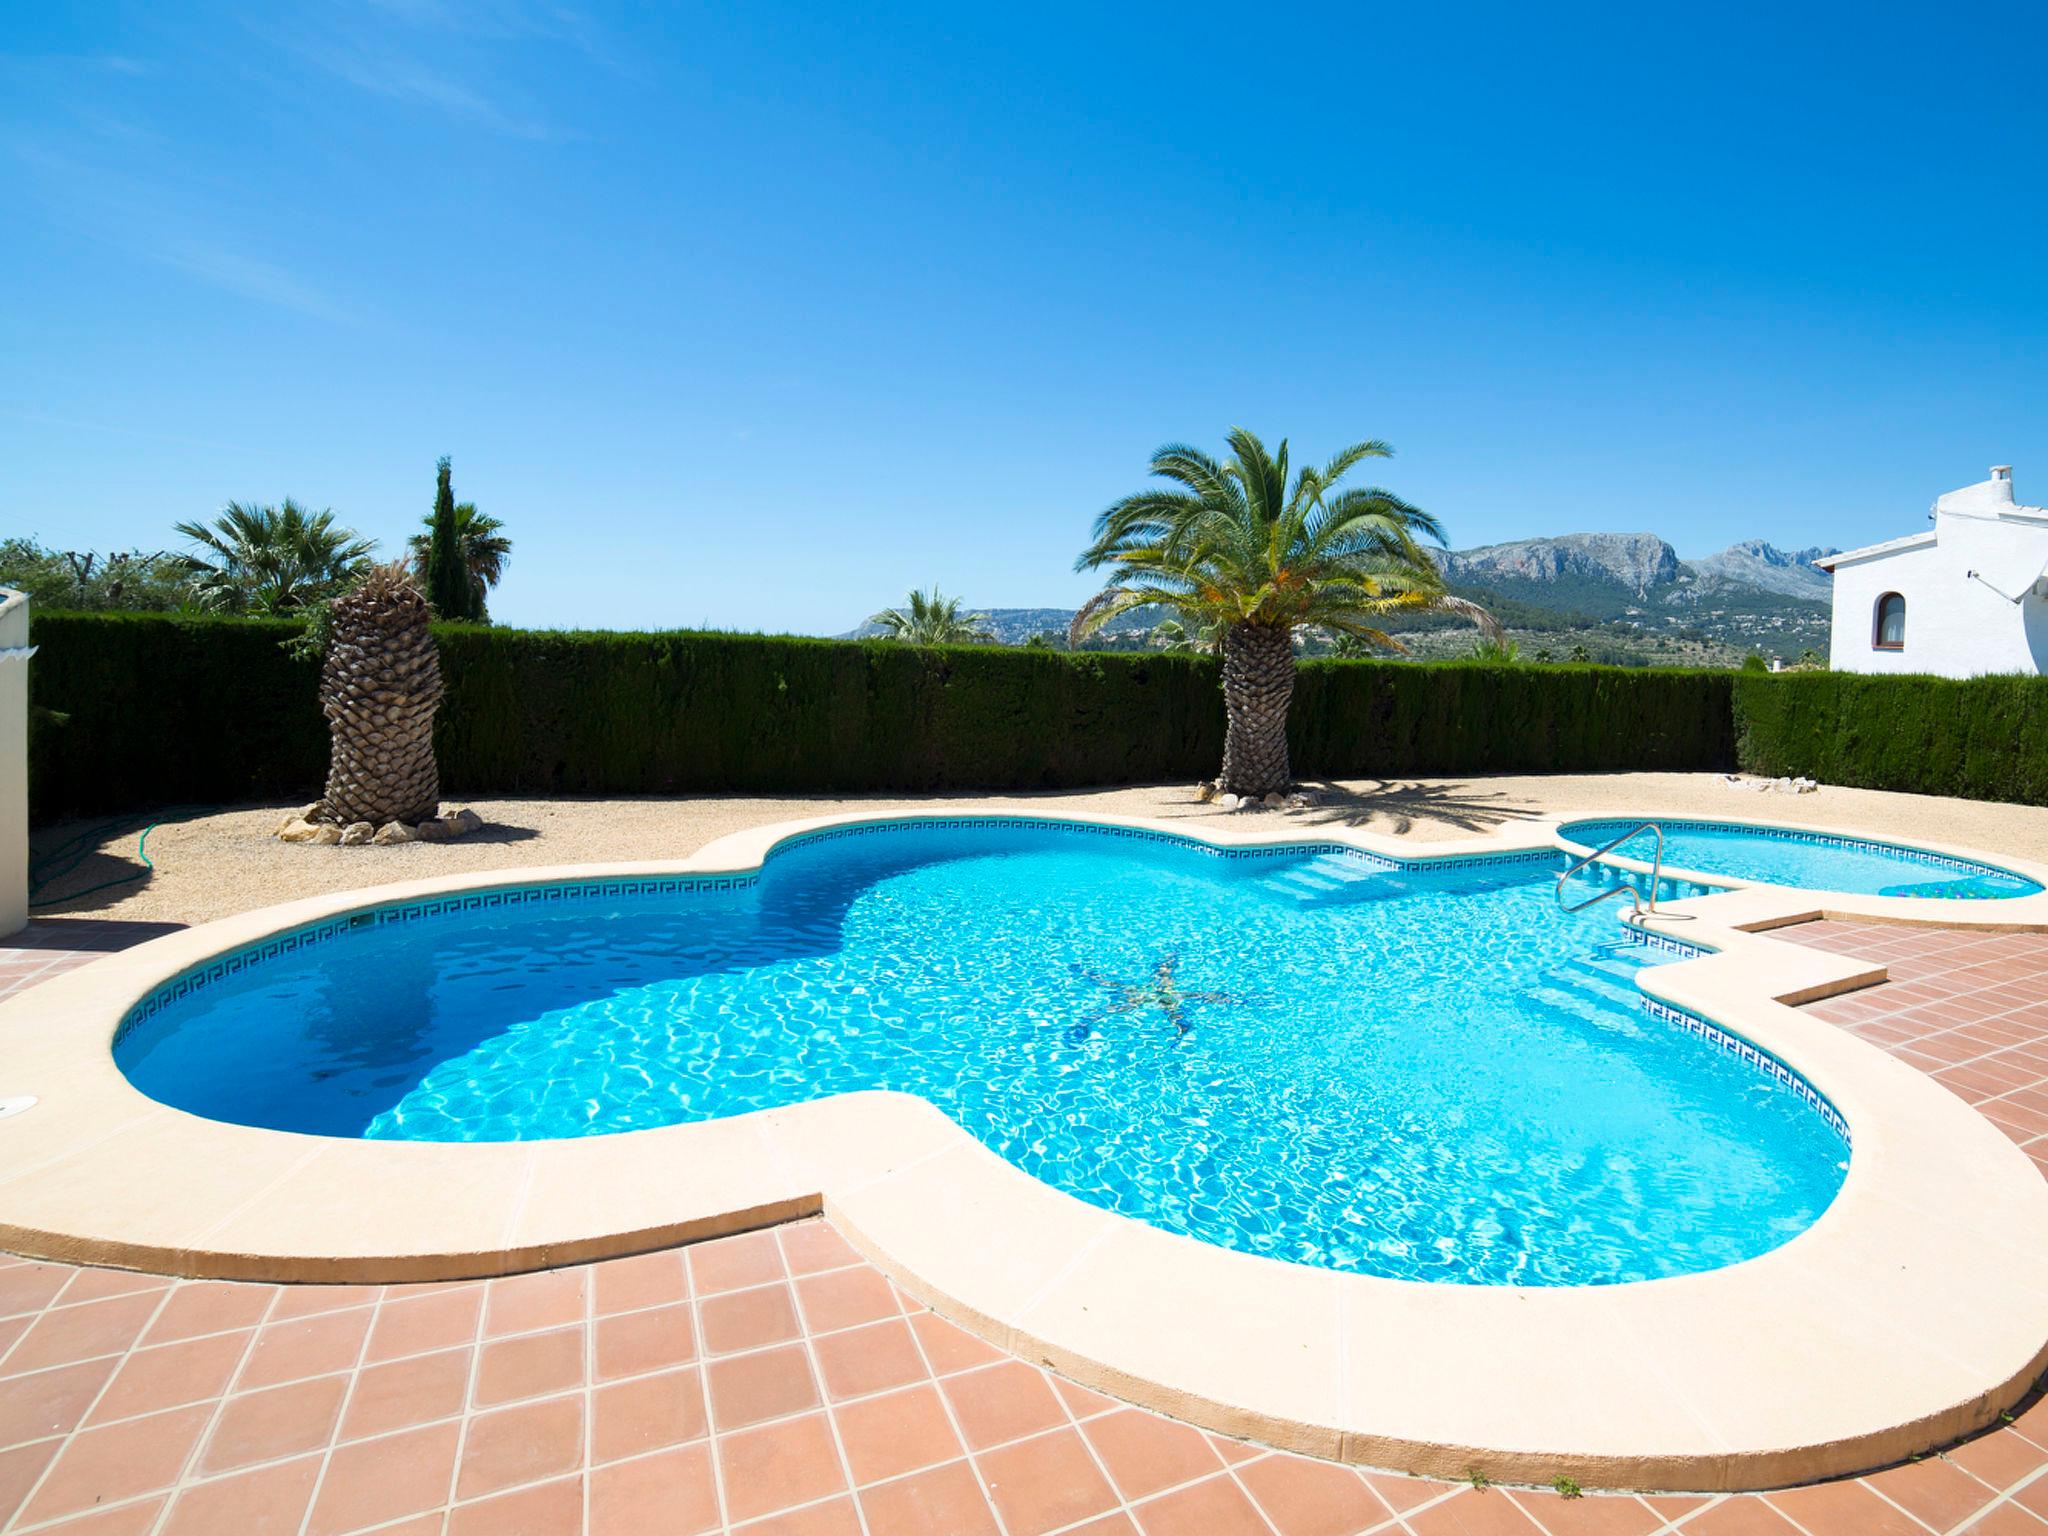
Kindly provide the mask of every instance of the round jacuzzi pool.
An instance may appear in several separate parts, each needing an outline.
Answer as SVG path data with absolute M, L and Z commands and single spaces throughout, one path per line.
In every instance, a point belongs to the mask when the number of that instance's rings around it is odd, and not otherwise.
M 919 1094 L 1022 1170 L 1096 1205 L 1227 1247 L 1340 1270 L 1469 1284 L 1602 1284 L 1712 1269 L 1773 1249 L 1816 1221 L 1840 1187 L 1849 1152 L 1841 1116 L 1796 1073 L 1717 1027 L 1647 1002 L 1635 972 L 1678 956 L 1643 946 L 1612 921 L 1563 917 L 1554 903 L 1555 851 L 1410 865 L 1330 845 L 1225 850 L 1134 829 L 980 819 L 858 826 L 782 844 L 757 874 L 521 885 L 375 908 L 273 938 L 172 981 L 129 1015 L 114 1050 L 133 1084 L 160 1101 L 215 1120 L 334 1136 L 480 1142 L 576 1137 L 710 1119 L 870 1088 Z
M 1737 822 L 1661 819 L 1664 867 L 1706 876 L 1853 894 L 1946 899 L 1992 899 L 2034 895 L 2044 890 L 2039 882 L 1994 865 L 1899 844 L 1816 831 Z M 1647 821 L 1648 817 L 1575 820 L 1559 827 L 1559 836 L 1584 852 L 1599 848 Z M 1644 829 L 1613 852 L 1648 864 L 1656 848 L 1656 837 Z

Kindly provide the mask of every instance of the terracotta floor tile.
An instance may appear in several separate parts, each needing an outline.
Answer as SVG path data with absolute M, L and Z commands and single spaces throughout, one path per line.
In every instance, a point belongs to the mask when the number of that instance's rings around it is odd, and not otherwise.
M 898 1388 L 930 1377 L 907 1320 L 895 1319 L 819 1337 L 813 1344 L 825 1390 L 835 1401 Z
M 262 1326 L 244 1364 L 237 1385 L 239 1391 L 279 1384 L 298 1379 L 352 1369 L 358 1361 L 373 1314 L 357 1309 Z
M 208 1281 L 180 1284 L 165 1301 L 161 1310 L 143 1338 L 143 1344 L 164 1343 L 224 1331 L 248 1328 L 262 1322 L 279 1295 L 276 1287 Z
M 2008 1502 L 1995 1506 L 1965 1528 L 1967 1536 L 2041 1536 L 2048 1531 L 2048 1521 L 2044 1521 L 2018 1504 Z
M 965 1451 L 935 1387 L 924 1385 L 844 1405 L 833 1412 L 855 1485 L 863 1486 L 964 1456 Z
M 473 1350 L 459 1349 L 409 1358 L 363 1369 L 357 1376 L 342 1421 L 339 1439 L 349 1441 L 427 1423 L 461 1413 L 469 1396 Z
M 901 1315 L 894 1292 L 884 1275 L 868 1266 L 802 1277 L 795 1285 L 806 1326 L 814 1335 Z
M 0 1446 L 18 1445 L 51 1435 L 67 1433 L 77 1426 L 120 1362 L 116 1356 L 10 1379 L 0 1390 Z
M 1513 1490 L 1511 1496 L 1548 1536 L 1648 1536 L 1665 1528 L 1664 1517 L 1629 1495 L 1589 1494 L 1567 1499 L 1553 1492 Z M 1925 1536 L 1924 1531 L 1915 1528 L 1911 1536 Z
M 41 1314 L 25 1314 L 9 1318 L 0 1318 L 0 1364 L 4 1364 L 5 1355 Z
M 149 1536 L 167 1500 L 162 1495 L 112 1509 L 97 1511 L 43 1527 L 36 1536 Z
M 1051 1376 L 1052 1385 L 1071 1415 L 1078 1419 L 1083 1419 L 1125 1406 L 1116 1399 L 1058 1376 Z
M 721 1436 L 718 1443 L 718 1458 L 730 1519 L 737 1523 L 847 1491 L 845 1478 L 825 1415 L 818 1413 Z
M 596 1323 L 595 1358 L 597 1381 L 606 1381 L 690 1363 L 696 1358 L 694 1327 L 689 1304 L 677 1304 L 602 1318 Z
M 657 1306 L 671 1305 L 687 1299 L 688 1288 L 683 1257 L 679 1249 L 662 1251 L 599 1263 L 592 1270 L 594 1312 L 599 1316 Z
M 1133 1407 L 1088 1420 L 1082 1431 L 1126 1502 L 1135 1502 L 1162 1491 L 1223 1470 L 1224 1463 L 1200 1430 Z
M 306 1528 L 306 1536 L 336 1536 L 440 1507 L 447 1498 L 455 1466 L 459 1425 L 452 1422 L 427 1426 L 337 1448 L 332 1454 Z
M 1037 1536 L 1113 1510 L 1120 1502 L 1082 1441 L 1079 1431 L 1071 1428 L 1009 1444 L 975 1458 L 1009 1536 Z
M 45 1311 L 14 1346 L 0 1370 L 6 1376 L 77 1362 L 127 1350 L 137 1339 L 163 1299 L 156 1292 L 118 1297 Z
M 956 1325 L 932 1313 L 927 1312 L 910 1318 L 909 1323 L 937 1374 L 944 1375 L 971 1369 L 1007 1358 L 999 1349 Z
M 446 1529 L 447 1536 L 582 1536 L 584 1525 L 584 1493 L 582 1476 L 572 1476 L 459 1505 L 449 1513 Z
M 588 1272 L 578 1266 L 493 1279 L 488 1283 L 484 1331 L 487 1338 L 580 1324 L 585 1319 L 587 1307 Z
M 1238 1468 L 1237 1477 L 1283 1536 L 1352 1536 L 1387 1520 L 1391 1511 L 1354 1470 L 1343 1466 L 1282 1454 L 1256 1460 Z M 1652 1521 L 1648 1530 L 1662 1522 Z
M 698 1439 L 706 1433 L 707 1421 L 700 1371 L 691 1367 L 640 1377 L 600 1388 L 592 1396 L 594 1418 L 591 1455 L 593 1466 Z
M 589 1472 L 589 1536 L 646 1536 L 654 1531 L 689 1536 L 719 1527 L 719 1509 L 708 1444 L 698 1443 L 604 1466 Z
M 0 1317 L 38 1313 L 57 1297 L 71 1280 L 73 1272 L 68 1266 L 33 1263 L 16 1265 L 0 1272 Z
M 211 1415 L 211 1406 L 195 1406 L 77 1433 L 63 1449 L 42 1485 L 32 1494 L 21 1513 L 21 1524 L 32 1524 L 167 1488 L 177 1480 Z
M 1265 1447 L 1233 1439 L 1208 1431 L 1208 1438 L 1212 1446 L 1229 1466 L 1254 1460 L 1268 1453 Z M 1056 1387 L 1060 1385 L 1059 1379 L 1055 1378 Z
M 2015 1429 L 2010 1427 L 1999 1429 L 1949 1448 L 1945 1454 L 1949 1460 L 1994 1488 L 2005 1489 L 2041 1471 L 2048 1462 L 2048 1454 Z
M 861 1490 L 859 1498 L 870 1531 L 895 1536 L 997 1536 L 997 1526 L 979 1482 L 967 1462 L 960 1461 Z
M 90 1422 L 102 1423 L 190 1403 L 215 1399 L 226 1391 L 254 1334 L 249 1330 L 134 1351 L 122 1360 L 106 1392 L 90 1413 Z
M 732 1528 L 737 1536 L 865 1536 L 853 1498 L 837 1498 Z M 885 1536 L 879 1529 L 872 1536 Z
M 803 1345 L 787 1345 L 751 1354 L 711 1361 L 705 1366 L 713 1424 L 720 1433 L 771 1419 L 782 1418 L 819 1404 L 821 1399 L 808 1355 Z
M 686 1251 L 693 1287 L 700 1297 L 771 1282 L 786 1277 L 780 1248 L 773 1230 L 747 1233 L 690 1246 Z
M 1676 1521 L 1712 1502 L 1711 1496 L 1692 1494 L 1642 1494 L 1641 1499 L 1668 1522 Z
M 1979 1510 L 1995 1496 L 1993 1491 L 1955 1464 L 1939 1457 L 1928 1456 L 1917 1462 L 1909 1462 L 1866 1476 L 1863 1480 L 1882 1495 L 1937 1530 L 1948 1531 Z
M 1361 1477 L 1395 1514 L 1403 1514 L 1444 1496 L 1450 1489 L 1444 1484 L 1386 1473 L 1362 1472 Z
M 1069 1422 L 1044 1373 L 1021 1361 L 1010 1360 L 975 1371 L 943 1378 L 942 1386 L 971 1449 L 980 1450 Z
M 1540 1536 L 1540 1529 L 1504 1491 L 1498 1489 L 1476 1490 L 1466 1487 L 1449 1498 L 1406 1516 L 1405 1523 L 1414 1536 Z
M 54 1438 L 37 1443 L 0 1450 L 0 1530 L 6 1529 L 10 1520 L 61 1448 L 61 1442 Z
M 374 1304 L 380 1297 L 384 1287 L 374 1285 L 318 1284 L 299 1284 L 282 1287 L 275 1303 L 270 1310 L 267 1321 L 281 1321 Z
M 1778 1491 L 1768 1495 L 1767 1502 L 1813 1536 L 1925 1536 L 1926 1526 L 1857 1481 L 1844 1481 Z
M 1145 1536 L 1271 1536 L 1265 1521 L 1243 1490 L 1228 1475 L 1218 1475 L 1135 1506 L 1133 1513 Z
M 490 1407 L 582 1386 L 585 1378 L 586 1332 L 580 1325 L 486 1342 L 479 1351 L 474 1400 L 478 1407 Z
M 581 1394 L 567 1395 L 474 1415 L 469 1421 L 456 1482 L 456 1499 L 469 1500 L 580 1468 L 584 1449 L 584 1403 Z
M 699 1321 L 705 1353 L 720 1354 L 758 1348 L 795 1339 L 801 1332 L 790 1287 L 784 1284 L 774 1284 L 708 1297 L 699 1304 Z
M 190 1486 L 177 1494 L 160 1536 L 283 1536 L 297 1536 L 323 1462 L 320 1455 L 309 1455 Z
M 860 1255 L 836 1229 L 823 1220 L 807 1220 L 782 1227 L 778 1233 L 788 1270 L 792 1275 L 801 1275 L 860 1263 Z
M 366 1363 L 376 1363 L 449 1348 L 474 1341 L 484 1294 L 482 1287 L 466 1287 L 384 1304 L 378 1312 L 364 1357 Z
M 1759 1498 L 1747 1495 L 1736 1495 L 1717 1503 L 1686 1520 L 1679 1529 L 1686 1536 L 1802 1536 L 1797 1527 Z
M 1127 1515 L 1117 1512 L 1069 1529 L 1062 1536 L 1140 1536 L 1138 1528 Z
M 54 1304 L 65 1306 L 88 1301 L 141 1293 L 159 1293 L 176 1283 L 168 1277 L 119 1270 L 84 1268 L 75 1271 Z
M 333 1375 L 238 1395 L 229 1399 L 223 1407 L 198 1464 L 202 1473 L 212 1475 L 325 1447 L 332 1440 L 350 1382 L 347 1376 Z

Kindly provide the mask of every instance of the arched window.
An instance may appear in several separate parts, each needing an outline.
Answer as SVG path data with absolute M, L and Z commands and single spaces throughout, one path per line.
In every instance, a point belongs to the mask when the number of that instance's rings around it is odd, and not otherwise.
M 1898 650 L 1903 648 L 1905 631 L 1906 604 L 1903 596 L 1894 591 L 1881 596 L 1876 603 L 1873 645 L 1876 649 Z

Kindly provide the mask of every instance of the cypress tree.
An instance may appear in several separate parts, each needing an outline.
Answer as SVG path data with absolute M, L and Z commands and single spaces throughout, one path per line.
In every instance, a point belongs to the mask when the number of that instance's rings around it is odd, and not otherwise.
M 444 455 L 438 462 L 437 488 L 425 574 L 427 595 L 437 615 L 444 620 L 475 620 L 475 597 L 472 583 L 465 567 L 457 534 L 450 459 Z

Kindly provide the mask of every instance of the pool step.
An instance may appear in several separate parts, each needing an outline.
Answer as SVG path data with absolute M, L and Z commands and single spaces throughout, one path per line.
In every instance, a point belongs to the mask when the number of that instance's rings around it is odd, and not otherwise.
M 1527 995 L 1543 1005 L 1590 1022 L 1611 1023 L 1617 1015 L 1632 1016 L 1641 1012 L 1643 995 L 1634 978 L 1641 969 L 1669 962 L 1679 957 L 1628 939 L 1599 944 L 1592 952 L 1577 956 L 1543 974 Z
M 1276 873 L 1258 877 L 1256 883 L 1269 893 L 1303 903 L 1326 899 L 1332 895 L 1367 884 L 1391 872 L 1375 868 L 1365 860 L 1339 856 L 1324 856 L 1302 863 L 1294 864 Z

